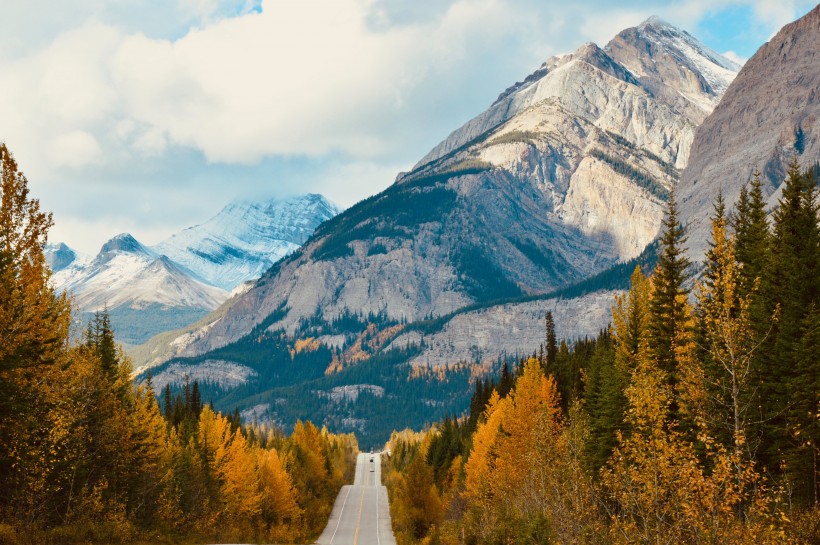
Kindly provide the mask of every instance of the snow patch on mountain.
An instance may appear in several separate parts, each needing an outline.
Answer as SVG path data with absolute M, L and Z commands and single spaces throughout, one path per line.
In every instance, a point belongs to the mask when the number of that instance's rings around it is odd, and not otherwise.
M 670 87 L 700 112 L 687 131 L 693 133 L 695 127 L 714 107 L 740 68 L 737 64 L 716 53 L 687 33 L 653 17 L 637 27 L 624 31 L 603 48 L 591 43 L 584 44 L 573 53 L 551 57 L 529 76 L 505 91 L 488 109 L 452 133 L 414 166 L 414 170 L 453 152 L 529 108 L 549 99 L 556 100 L 574 115 L 585 118 L 601 128 L 622 133 L 635 144 L 646 147 L 666 159 L 662 152 L 672 131 L 651 130 L 657 121 L 682 117 L 675 102 L 656 95 L 659 86 Z M 621 94 L 642 95 L 650 110 L 649 115 L 627 117 L 626 121 L 631 125 L 625 132 L 619 124 L 630 111 L 637 111 L 631 99 L 624 100 L 616 94 L 601 92 L 595 75 L 585 84 L 579 80 L 592 73 L 580 67 L 579 63 L 590 65 L 624 84 L 612 86 Z M 678 66 L 663 66 L 669 72 L 658 71 L 654 56 L 669 56 Z M 678 168 L 684 168 L 689 149 L 688 142 L 683 142 L 681 157 L 670 157 Z M 701 79 L 708 84 L 706 88 L 691 81 Z M 629 46 L 627 54 L 621 54 L 624 44 Z M 682 137 L 691 142 L 691 134 Z M 587 97 L 587 88 L 593 93 Z
M 128 234 L 121 234 L 106 242 L 97 256 L 88 263 L 77 262 L 53 274 L 53 283 L 58 289 L 70 293 L 79 308 L 85 310 L 98 310 L 104 307 L 113 308 L 126 305 L 136 309 L 156 304 L 172 307 L 192 307 L 212 310 L 227 299 L 228 295 L 224 290 L 204 283 L 193 278 L 165 256 L 159 256 L 145 247 Z
M 296 249 L 307 240 L 319 224 L 337 214 L 340 210 L 321 195 L 310 194 L 284 199 L 274 199 L 263 201 L 233 201 L 215 216 L 203 224 L 188 228 L 153 247 L 155 253 L 165 255 L 183 266 L 208 283 L 229 291 L 248 280 L 257 279 L 278 260 Z

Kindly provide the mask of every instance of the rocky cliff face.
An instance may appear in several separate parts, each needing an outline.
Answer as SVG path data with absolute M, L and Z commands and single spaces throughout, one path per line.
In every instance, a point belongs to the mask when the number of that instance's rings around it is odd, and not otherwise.
M 698 129 L 692 148 L 690 162 L 683 175 L 679 191 L 681 217 L 688 224 L 690 256 L 694 259 L 701 259 L 707 246 L 711 205 L 721 189 L 729 207 L 736 202 L 742 186 L 751 179 L 753 171 L 759 170 L 769 195 L 774 194 L 785 178 L 787 166 L 794 156 L 804 168 L 820 160 L 820 39 L 820 5 L 802 18 L 784 27 L 749 60 L 729 87 L 719 105 Z
M 303 322 L 327 320 L 348 313 L 363 316 L 376 313 L 398 323 L 449 313 L 471 303 L 546 292 L 577 281 L 618 262 L 635 257 L 655 237 L 663 215 L 663 203 L 686 163 L 695 128 L 716 104 L 738 68 L 684 32 L 652 18 L 639 26 L 622 32 L 604 48 L 587 43 L 571 54 L 552 58 L 529 77 L 505 91 L 489 109 L 453 133 L 386 191 L 366 200 L 321 226 L 301 250 L 274 266 L 253 289 L 153 353 L 152 361 L 205 353 L 240 339 L 274 312 L 286 308 L 267 328 L 295 334 Z

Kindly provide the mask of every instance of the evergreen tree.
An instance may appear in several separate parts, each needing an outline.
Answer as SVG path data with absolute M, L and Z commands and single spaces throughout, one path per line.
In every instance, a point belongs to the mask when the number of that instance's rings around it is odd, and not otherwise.
M 770 338 L 764 345 L 761 360 L 761 405 L 763 409 L 763 461 L 774 473 L 785 463 L 787 479 L 796 489 L 795 499 L 800 503 L 814 503 L 817 496 L 816 475 L 818 453 L 816 432 L 817 426 L 817 394 L 815 377 L 820 373 L 820 358 L 808 364 L 800 357 L 804 333 L 811 330 L 811 312 L 820 302 L 820 230 L 816 185 L 812 172 L 802 173 L 795 159 L 790 166 L 779 205 L 773 216 L 774 224 L 771 255 L 765 275 L 763 290 L 767 312 L 773 314 L 779 311 L 780 317 Z
M 506 397 L 514 386 L 515 380 L 515 376 L 511 373 L 507 362 L 505 361 L 502 367 L 502 370 L 497 384 L 496 389 L 500 397 Z
M 554 319 L 551 311 L 547 311 L 545 319 L 545 330 L 546 334 L 545 343 L 545 359 L 544 361 L 547 372 L 553 372 L 552 369 L 555 363 L 558 351 L 558 346 L 556 336 Z
M 170 382 L 165 385 L 163 392 L 162 398 L 163 402 L 163 414 L 168 422 L 172 424 L 173 412 L 173 398 L 172 398 Z
M 676 341 L 680 336 L 687 320 L 686 315 L 686 300 L 688 292 L 684 285 L 690 262 L 686 256 L 684 245 L 686 241 L 684 227 L 679 223 L 677 206 L 674 193 L 669 198 L 667 212 L 663 225 L 663 232 L 659 241 L 658 261 L 653 276 L 653 287 L 649 307 L 649 322 L 650 350 L 659 370 L 664 373 L 668 384 L 671 388 L 672 396 L 669 406 L 670 416 L 676 419 L 678 414 L 677 385 L 680 379 L 675 356 Z
M 711 220 L 713 232 L 713 236 L 708 242 L 709 247 L 706 252 L 705 269 L 703 273 L 703 282 L 708 289 L 707 292 L 711 294 L 715 293 L 714 287 L 719 273 L 718 271 L 721 265 L 721 253 L 727 250 L 721 246 L 725 241 L 727 221 L 725 203 L 722 192 L 720 190 L 714 204 L 714 211 Z M 715 231 L 716 227 L 720 229 L 720 240 L 716 240 Z
M 741 266 L 740 272 L 741 278 L 740 288 L 744 293 L 748 293 L 753 289 L 754 283 L 762 277 L 766 262 L 771 237 L 767 221 L 766 206 L 759 172 L 755 172 L 751 184 L 751 191 L 743 187 L 731 222 L 735 237 L 735 258 Z
M 101 311 L 97 311 L 88 326 L 86 336 L 86 344 L 96 355 L 99 359 L 101 367 L 105 373 L 112 381 L 117 379 L 119 373 L 120 359 L 117 353 L 116 342 L 114 336 L 114 332 L 110 322 L 110 317 L 106 307 Z
M 194 380 L 191 390 L 191 396 L 190 411 L 194 419 L 199 419 L 199 417 L 203 407 L 201 397 L 198 381 Z

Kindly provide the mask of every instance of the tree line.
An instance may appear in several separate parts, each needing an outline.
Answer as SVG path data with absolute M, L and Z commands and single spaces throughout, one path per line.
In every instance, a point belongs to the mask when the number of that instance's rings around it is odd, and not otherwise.
M 686 236 L 672 195 L 659 242 L 657 266 L 648 278 L 636 267 L 629 290 L 613 300 L 613 324 L 594 339 L 557 343 L 552 316 L 547 314 L 545 343 L 529 358 L 521 360 L 496 379 L 478 380 L 468 416 L 446 419 L 423 434 L 395 433 L 388 444 L 390 455 L 385 471 L 398 543 L 482 544 L 577 543 L 807 544 L 820 542 L 820 514 L 817 441 L 820 437 L 820 234 L 815 169 L 802 172 L 794 162 L 790 168 L 778 207 L 769 219 L 758 175 L 744 188 L 731 214 L 720 196 L 714 205 L 710 243 L 702 272 L 692 286 L 685 250 Z
M 186 383 L 179 397 L 164 396 L 162 410 L 150 380 L 135 385 L 130 363 L 116 343 L 107 312 L 96 313 L 78 342 L 69 335 L 73 311 L 69 298 L 54 293 L 43 251 L 52 219 L 30 195 L 27 180 L 5 145 L 0 143 L 2 178 L 0 212 L 0 543 L 173 543 L 209 540 L 307 541 L 317 536 L 326 523 L 333 502 L 342 484 L 350 479 L 358 446 L 353 435 L 335 435 L 308 422 L 297 422 L 289 437 L 273 426 L 241 425 L 237 414 L 224 416 L 202 401 L 197 383 Z

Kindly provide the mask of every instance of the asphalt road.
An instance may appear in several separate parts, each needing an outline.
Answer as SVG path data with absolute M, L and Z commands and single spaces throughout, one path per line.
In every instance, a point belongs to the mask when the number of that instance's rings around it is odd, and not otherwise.
M 387 490 L 381 483 L 381 459 L 378 453 L 372 455 L 363 453 L 358 455 L 354 484 L 344 486 L 337 497 L 327 526 L 317 542 L 320 545 L 395 545 L 395 539 L 391 530 Z

